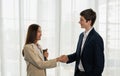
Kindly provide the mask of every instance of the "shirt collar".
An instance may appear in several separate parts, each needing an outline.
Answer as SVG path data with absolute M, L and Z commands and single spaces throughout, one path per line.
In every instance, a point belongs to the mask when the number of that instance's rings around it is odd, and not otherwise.
M 85 30 L 83 34 L 85 34 L 83 35 L 87 37 L 90 32 L 93 28 L 92 26 L 86 33 Z

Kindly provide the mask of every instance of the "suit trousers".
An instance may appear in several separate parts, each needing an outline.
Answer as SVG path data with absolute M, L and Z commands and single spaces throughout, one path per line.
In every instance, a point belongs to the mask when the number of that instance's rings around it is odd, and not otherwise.
M 85 72 L 79 71 L 78 74 L 78 76 L 85 76 Z
M 80 76 L 85 76 L 85 72 L 81 72 L 80 70 L 79 75 Z

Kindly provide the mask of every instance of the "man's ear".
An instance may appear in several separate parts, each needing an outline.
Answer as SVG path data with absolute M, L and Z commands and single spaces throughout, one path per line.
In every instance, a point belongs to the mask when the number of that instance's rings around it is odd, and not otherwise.
M 90 26 L 92 23 L 92 21 L 90 20 L 88 22 Z

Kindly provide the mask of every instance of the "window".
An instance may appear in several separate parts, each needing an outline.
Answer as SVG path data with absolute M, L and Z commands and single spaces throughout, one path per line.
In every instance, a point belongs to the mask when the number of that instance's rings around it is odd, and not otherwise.
M 104 73 L 104 75 L 114 76 L 118 76 L 120 73 L 119 74 L 120 68 L 119 70 L 120 66 L 119 68 L 120 64 L 119 66 L 120 62 L 120 57 L 119 59 L 120 55 L 119 57 L 120 51 L 119 53 L 120 47 L 119 49 L 120 43 L 120 33 L 119 33 L 120 28 L 119 24 L 120 26 L 120 1 L 118 0 L 102 0 L 100 1 L 99 2 L 99 27 L 98 29 L 99 31 L 102 35 L 104 39 L 105 43 L 105 47 L 106 63 Z
M 120 72 L 120 47 L 119 49 L 120 43 L 120 1 L 118 0 L 98 0 L 100 1 L 93 0 L 87 1 L 89 0 L 0 0 L 0 44 L 0 72 L 0 76 L 26 76 L 26 64 L 21 54 L 22 49 L 24 45 L 25 40 L 28 26 L 33 23 L 37 23 L 38 24 L 42 27 L 42 38 L 39 43 L 41 44 L 43 48 L 48 48 L 49 55 L 49 59 L 52 59 L 57 57 L 63 54 L 70 54 L 74 52 L 75 52 L 79 35 L 85 29 L 81 29 L 79 23 L 78 23 L 80 15 L 79 15 L 81 11 L 87 8 L 93 8 L 97 13 L 97 17 L 98 23 L 97 21 L 95 25 L 96 30 L 100 33 L 104 40 L 105 46 L 105 68 L 103 74 L 103 76 L 116 76 L 120 75 L 119 70 Z M 65 76 L 73 76 L 74 72 L 74 68 L 75 64 L 74 63 L 68 64 L 60 63 L 59 62 L 58 67 L 51 69 L 47 69 L 47 75 L 52 76 L 63 76 L 63 72 Z

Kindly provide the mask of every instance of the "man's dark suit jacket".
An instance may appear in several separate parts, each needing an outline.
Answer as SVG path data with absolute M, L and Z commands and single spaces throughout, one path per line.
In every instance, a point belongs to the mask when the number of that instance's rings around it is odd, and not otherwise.
M 69 61 L 66 63 L 70 63 L 76 61 L 75 67 L 75 71 L 74 76 L 79 76 L 78 73 L 79 71 L 78 66 L 81 58 L 81 60 L 82 64 L 85 71 L 86 76 L 102 76 L 102 74 L 104 67 L 104 45 L 102 37 L 93 29 L 95 28 L 93 28 L 88 35 L 86 41 L 85 41 L 83 49 L 82 54 L 80 54 L 81 52 L 81 48 L 83 37 L 83 33 L 80 34 L 79 39 L 77 46 L 76 52 L 72 54 L 68 55 Z

